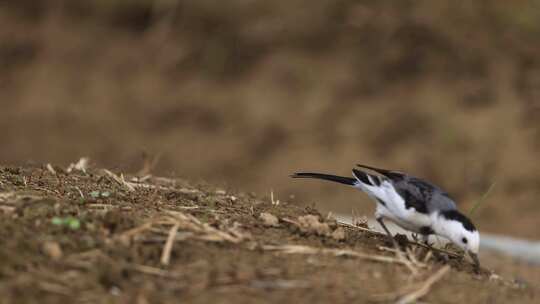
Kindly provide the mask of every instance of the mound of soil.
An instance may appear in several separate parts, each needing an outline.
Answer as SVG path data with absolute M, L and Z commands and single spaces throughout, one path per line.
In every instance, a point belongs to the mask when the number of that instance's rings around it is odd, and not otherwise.
M 411 243 L 407 247 L 409 259 L 400 258 L 391 251 L 385 237 L 372 232 L 364 225 L 344 226 L 310 208 L 301 208 L 271 199 L 263 199 L 246 193 L 234 193 L 203 184 L 194 185 L 182 180 L 146 176 L 142 177 L 119 175 L 103 169 L 65 169 L 48 165 L 41 167 L 0 167 L 0 297 L 3 303 L 55 303 L 63 302 L 152 303 L 184 302 L 195 303 L 272 302 L 285 301 L 298 303 L 368 301 L 413 301 L 418 297 L 430 302 L 443 303 L 507 303 L 511 302 L 532 303 L 539 292 L 534 288 L 505 280 L 485 269 L 475 274 L 469 262 L 443 254 L 429 253 Z

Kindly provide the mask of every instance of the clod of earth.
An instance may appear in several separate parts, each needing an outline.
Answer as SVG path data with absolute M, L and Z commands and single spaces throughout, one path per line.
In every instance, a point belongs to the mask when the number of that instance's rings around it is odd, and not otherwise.
M 43 243 L 42 247 L 42 251 L 49 257 L 54 260 L 59 260 L 64 255 L 60 246 L 57 242 L 49 241 L 47 241 Z
M 265 226 L 272 227 L 277 227 L 279 226 L 279 222 L 278 218 L 270 213 L 265 212 L 261 213 L 260 216 L 259 216 L 263 222 Z

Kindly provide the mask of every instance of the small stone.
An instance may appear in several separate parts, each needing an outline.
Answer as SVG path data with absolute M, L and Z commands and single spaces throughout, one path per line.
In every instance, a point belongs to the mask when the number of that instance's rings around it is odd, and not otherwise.
M 494 273 L 493 273 L 489 276 L 489 280 L 492 281 L 497 281 L 501 279 L 502 278 L 498 275 Z
M 277 217 L 269 213 L 264 212 L 259 215 L 265 226 L 274 227 L 278 227 L 279 225 L 279 221 Z
M 340 241 L 345 239 L 345 230 L 341 227 L 339 227 L 333 231 L 331 235 L 334 240 Z
M 373 278 L 378 279 L 382 278 L 382 276 L 381 272 L 377 271 L 373 271 L 372 274 Z
M 64 255 L 60 246 L 57 242 L 48 241 L 44 243 L 43 242 L 42 249 L 43 253 L 49 257 L 54 260 L 59 260 Z

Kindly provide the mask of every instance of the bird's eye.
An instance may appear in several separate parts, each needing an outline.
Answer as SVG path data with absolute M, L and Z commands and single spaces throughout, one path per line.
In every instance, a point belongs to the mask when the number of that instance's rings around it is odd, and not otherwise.
M 467 238 L 463 237 L 465 238 L 462 238 L 462 242 L 466 244 L 468 243 L 468 242 Z

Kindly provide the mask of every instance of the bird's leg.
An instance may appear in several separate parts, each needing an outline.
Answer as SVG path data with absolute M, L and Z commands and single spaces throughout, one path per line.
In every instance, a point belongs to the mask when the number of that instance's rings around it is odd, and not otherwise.
M 429 235 L 427 234 L 423 234 L 422 237 L 422 241 L 428 248 L 429 246 L 429 250 L 430 249 L 434 248 L 432 247 L 434 243 L 429 243 Z
M 376 218 L 376 219 L 381 226 L 384 230 L 392 242 L 396 250 L 400 250 L 399 246 L 395 239 L 392 235 L 389 230 L 384 223 L 383 219 L 379 217 L 380 218 Z
M 381 217 L 377 217 L 376 219 L 383 228 L 392 242 L 395 249 L 395 254 L 397 259 L 403 263 L 406 267 L 408 267 L 412 274 L 414 275 L 418 274 L 418 271 L 413 263 L 409 260 L 407 256 L 401 249 L 395 238 L 392 235 L 389 230 L 384 223 L 382 218 Z
M 429 234 L 422 234 L 422 243 L 428 248 L 423 248 L 422 253 L 422 255 L 425 259 L 430 251 L 435 252 L 433 249 L 435 249 L 431 246 L 435 243 L 429 243 Z

